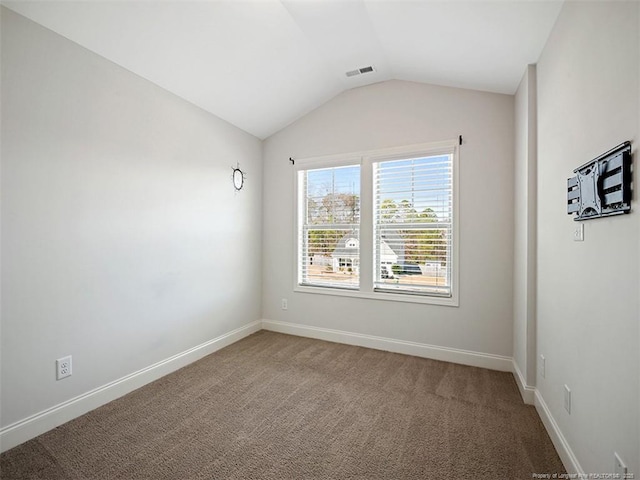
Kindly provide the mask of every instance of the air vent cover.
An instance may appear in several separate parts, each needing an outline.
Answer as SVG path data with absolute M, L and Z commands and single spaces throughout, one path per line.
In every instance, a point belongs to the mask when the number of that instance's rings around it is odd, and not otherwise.
M 364 67 L 349 71 L 345 72 L 347 77 L 352 77 L 357 76 L 363 74 L 370 73 L 375 71 L 375 68 L 372 66 L 368 66 Z

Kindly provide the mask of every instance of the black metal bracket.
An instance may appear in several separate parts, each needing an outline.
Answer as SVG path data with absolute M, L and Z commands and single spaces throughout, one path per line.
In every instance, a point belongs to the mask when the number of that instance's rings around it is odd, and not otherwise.
M 289 160 L 293 166 L 294 164 L 295 166 L 295 161 L 294 159 L 290 157 Z
M 632 191 L 631 190 L 631 142 L 624 142 L 607 152 L 575 169 L 576 176 L 567 179 L 567 214 L 576 214 L 574 221 L 588 220 L 605 216 L 621 214 L 630 212 Z

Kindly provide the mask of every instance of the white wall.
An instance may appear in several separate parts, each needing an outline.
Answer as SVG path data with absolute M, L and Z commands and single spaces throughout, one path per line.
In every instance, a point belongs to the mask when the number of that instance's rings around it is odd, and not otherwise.
M 566 213 L 566 179 L 575 167 L 624 140 L 633 140 L 636 166 L 640 123 L 640 8 L 636 2 L 566 2 L 537 68 L 529 67 L 515 97 L 394 80 L 347 91 L 263 142 L 101 58 L 2 7 L 2 225 L 1 428 L 261 318 L 513 357 L 529 386 L 535 385 L 585 472 L 612 472 L 614 451 L 618 451 L 636 476 L 640 470 L 640 354 L 640 222 L 636 192 L 631 215 L 585 222 L 585 243 L 572 242 L 573 221 Z M 464 135 L 460 158 L 460 307 L 450 307 L 368 300 L 293 292 L 293 172 L 288 159 L 452 139 Z M 73 354 L 74 376 L 55 382 L 54 359 Z M 249 173 L 245 190 L 236 194 L 231 185 L 231 167 L 238 162 Z M 562 387 L 566 382 L 574 392 L 571 416 L 562 409 Z M 536 376 L 536 356 L 547 356 L 547 378 Z M 280 299 L 288 298 L 288 311 L 280 310 Z
M 639 4 L 635 2 L 566 2 L 538 64 L 538 215 L 537 350 L 547 357 L 547 378 L 537 377 L 537 387 L 583 470 L 588 473 L 613 472 L 614 451 L 619 452 L 636 477 L 640 475 L 639 430 L 639 299 L 640 207 L 638 202 L 639 82 Z M 584 222 L 585 242 L 573 242 L 572 233 L 575 224 L 566 211 L 566 182 L 574 168 L 626 140 L 633 141 L 636 186 L 631 214 Z M 563 408 L 563 384 L 572 389 L 572 409 L 569 415 Z
M 531 387 L 535 386 L 536 362 L 535 290 L 536 260 L 536 163 L 537 136 L 536 101 L 536 65 L 528 65 L 515 96 L 515 139 L 514 224 L 515 228 L 514 243 L 514 325 L 513 356 L 524 384 Z
M 260 318 L 261 270 L 261 141 L 104 59 L 2 7 L 2 376 L 1 419 L 3 427 L 195 346 Z M 73 354 L 73 376 L 55 381 L 55 358 Z M 248 174 L 245 190 L 235 193 L 231 180 L 231 169 L 238 161 Z
M 506 356 L 512 355 L 513 255 L 513 96 L 493 94 L 400 81 L 389 81 L 347 91 L 288 127 L 264 141 L 263 316 L 268 319 Z M 293 172 L 288 159 L 365 150 L 458 138 L 459 133 L 465 138 L 460 155 L 460 303 L 459 308 L 341 297 L 293 292 L 294 213 Z M 288 311 L 280 310 L 281 298 L 288 298 Z

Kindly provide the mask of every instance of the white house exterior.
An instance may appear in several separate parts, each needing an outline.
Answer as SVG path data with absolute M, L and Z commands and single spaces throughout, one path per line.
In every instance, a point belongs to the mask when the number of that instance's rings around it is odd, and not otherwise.
M 332 260 L 332 265 L 334 272 L 341 271 L 359 273 L 359 240 L 353 233 L 349 233 L 341 238 L 331 256 Z M 383 239 L 380 245 L 380 265 L 386 266 L 388 275 L 391 275 L 391 266 L 397 264 L 404 262 L 404 253 L 401 242 L 392 242 L 393 245 L 398 245 L 395 250 Z

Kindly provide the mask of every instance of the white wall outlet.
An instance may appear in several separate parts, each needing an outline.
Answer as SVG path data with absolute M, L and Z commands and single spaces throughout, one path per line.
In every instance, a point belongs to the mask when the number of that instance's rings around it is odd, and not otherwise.
M 575 222 L 573 236 L 573 240 L 576 241 L 584 241 L 584 224 L 580 222 Z
M 618 475 L 614 478 L 622 479 L 627 478 L 628 470 L 626 466 L 622 460 L 617 452 L 614 452 L 614 473 Z
M 57 381 L 67 377 L 72 375 L 72 356 L 68 356 L 56 360 L 57 374 Z
M 566 411 L 570 414 L 571 412 L 571 391 L 567 385 L 565 383 L 564 388 L 564 407 Z
M 540 373 L 542 378 L 546 378 L 546 360 L 545 356 L 541 354 L 540 357 Z
M 281 301 L 281 306 L 282 310 L 287 310 L 288 308 L 288 303 L 287 299 L 284 299 L 284 297 Z

